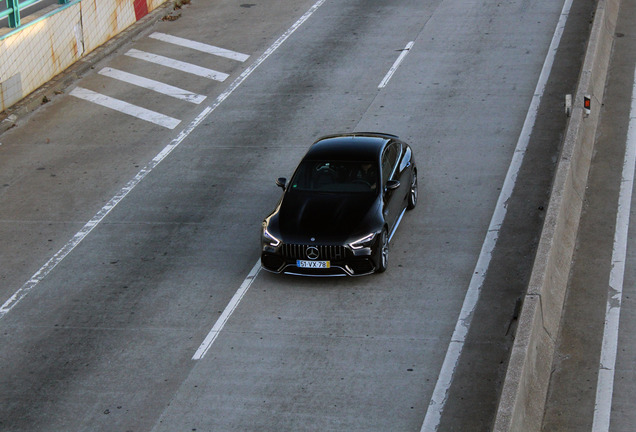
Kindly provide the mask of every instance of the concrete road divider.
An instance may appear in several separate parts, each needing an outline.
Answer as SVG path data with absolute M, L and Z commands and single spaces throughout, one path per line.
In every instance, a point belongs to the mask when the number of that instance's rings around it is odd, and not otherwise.
M 527 292 L 525 297 L 514 344 L 511 353 L 493 430 L 497 432 L 514 431 L 532 432 L 541 430 L 552 365 L 576 240 L 579 223 L 604 92 L 618 14 L 621 0 L 599 0 L 574 103 L 553 185 L 552 192 Z M 586 96 L 590 97 L 589 115 L 584 104 Z

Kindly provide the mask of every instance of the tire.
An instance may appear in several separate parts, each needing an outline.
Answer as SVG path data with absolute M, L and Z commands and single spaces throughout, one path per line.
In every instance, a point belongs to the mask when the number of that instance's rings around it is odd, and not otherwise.
M 415 172 L 414 171 L 412 180 L 407 203 L 407 209 L 410 210 L 414 209 L 417 203 L 418 195 L 417 173 Z
M 378 252 L 379 252 L 377 273 L 382 273 L 386 271 L 388 266 L 388 262 L 389 244 L 388 234 L 386 229 L 384 229 L 379 240 L 380 244 Z

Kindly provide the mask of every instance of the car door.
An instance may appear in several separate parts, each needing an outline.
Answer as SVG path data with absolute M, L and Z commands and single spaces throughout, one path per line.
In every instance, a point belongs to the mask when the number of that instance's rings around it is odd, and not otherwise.
M 404 197 L 409 186 L 408 175 L 408 171 L 405 167 L 401 169 L 400 162 L 403 156 L 403 145 L 399 142 L 391 142 L 385 149 L 382 155 L 381 163 L 383 194 L 383 210 L 384 218 L 389 226 L 389 234 L 393 231 L 398 220 L 405 206 Z M 397 180 L 399 183 L 399 187 L 395 188 L 390 187 L 392 182 Z

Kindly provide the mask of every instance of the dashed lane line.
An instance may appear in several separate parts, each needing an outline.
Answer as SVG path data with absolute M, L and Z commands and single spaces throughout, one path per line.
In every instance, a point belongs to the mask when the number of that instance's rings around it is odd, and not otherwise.
M 386 75 L 378 86 L 379 89 L 386 87 L 386 86 L 395 72 L 403 61 L 406 56 L 410 51 L 414 44 L 414 41 L 410 41 L 402 51 Z
M 191 360 L 199 360 L 203 358 L 208 351 L 242 299 L 261 270 L 260 259 L 259 259 L 232 298 L 206 337 L 197 350 Z

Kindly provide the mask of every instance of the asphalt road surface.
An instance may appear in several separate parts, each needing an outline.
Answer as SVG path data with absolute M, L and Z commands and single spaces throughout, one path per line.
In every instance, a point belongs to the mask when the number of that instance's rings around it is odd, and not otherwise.
M 574 93 L 594 2 L 455 0 L 421 2 L 412 0 L 277 1 L 244 3 L 199 0 L 181 10 L 178 20 L 158 21 L 105 58 L 90 56 L 93 68 L 63 93 L 0 136 L 0 427 L 4 431 L 150 431 L 345 430 L 349 431 L 490 430 L 493 421 L 521 297 L 527 283 L 565 125 L 563 95 Z M 417 209 L 407 213 L 391 243 L 388 272 L 360 278 L 319 279 L 276 276 L 258 270 L 260 220 L 273 208 L 280 193 L 273 180 L 290 174 L 312 141 L 324 134 L 350 131 L 380 131 L 398 134 L 413 147 L 419 170 L 420 198 Z M 514 156 L 519 167 L 509 171 Z

